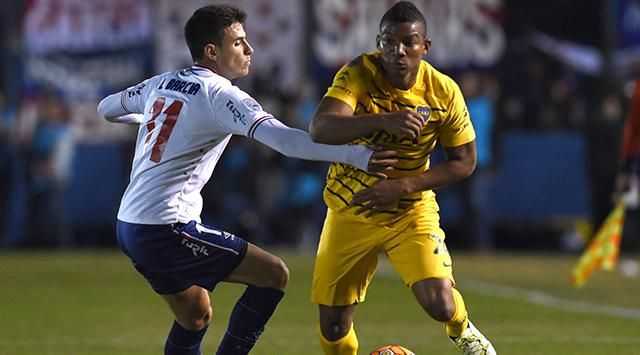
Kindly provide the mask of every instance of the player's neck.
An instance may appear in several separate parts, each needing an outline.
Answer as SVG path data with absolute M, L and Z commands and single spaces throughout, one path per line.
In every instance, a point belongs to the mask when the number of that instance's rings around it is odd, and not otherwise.
M 414 86 L 417 80 L 418 73 L 419 71 L 419 67 L 413 71 L 407 72 L 403 77 L 398 73 L 394 73 L 390 71 L 379 61 L 379 67 L 385 80 L 393 87 L 400 90 L 408 90 Z
M 417 78 L 417 72 L 415 73 L 408 73 L 403 77 L 392 75 L 384 75 L 385 79 L 388 81 L 391 86 L 397 89 L 404 90 L 408 90 L 414 86 L 416 82 Z M 389 73 L 384 73 L 387 74 Z
M 201 61 L 197 61 L 193 63 L 195 64 L 193 65 L 209 69 L 210 70 L 219 75 L 221 75 L 217 69 L 216 63 L 215 62 Z

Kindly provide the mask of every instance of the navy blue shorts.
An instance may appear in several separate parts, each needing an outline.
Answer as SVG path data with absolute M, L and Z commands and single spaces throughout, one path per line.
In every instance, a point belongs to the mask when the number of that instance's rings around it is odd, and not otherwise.
M 143 275 L 158 294 L 173 294 L 184 290 L 194 285 L 198 285 L 211 291 L 215 288 L 216 284 L 225 279 L 238 266 L 245 256 L 248 244 L 245 240 L 227 232 L 192 221 L 186 224 L 178 223 L 171 225 L 152 225 L 134 224 L 117 221 L 117 235 L 118 243 L 123 252 L 129 256 L 138 272 Z

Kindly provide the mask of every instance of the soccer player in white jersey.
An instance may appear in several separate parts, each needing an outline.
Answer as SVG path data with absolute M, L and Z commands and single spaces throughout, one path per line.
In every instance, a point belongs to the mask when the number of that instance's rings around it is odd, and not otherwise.
M 165 355 L 201 355 L 200 344 L 213 314 L 208 293 L 221 281 L 246 284 L 247 288 L 236 304 L 230 317 L 227 331 L 217 350 L 218 355 L 249 353 L 281 299 L 288 279 L 288 269 L 281 259 L 230 233 L 202 224 L 199 216 L 202 208 L 201 189 L 211 176 L 215 166 L 232 134 L 243 135 L 261 142 L 288 156 L 314 160 L 343 162 L 380 175 L 397 162 L 393 151 L 374 152 L 363 146 L 330 146 L 313 143 L 306 132 L 285 126 L 268 113 L 250 96 L 232 84 L 230 80 L 248 75 L 252 50 L 242 26 L 247 15 L 237 8 L 223 5 L 202 7 L 194 13 L 185 26 L 185 37 L 195 64 L 189 68 L 156 76 L 123 91 L 109 96 L 99 103 L 98 112 L 109 121 L 140 124 L 130 181 L 122 199 L 118 215 L 117 230 L 118 243 L 153 289 L 165 299 L 176 317 L 165 344 Z

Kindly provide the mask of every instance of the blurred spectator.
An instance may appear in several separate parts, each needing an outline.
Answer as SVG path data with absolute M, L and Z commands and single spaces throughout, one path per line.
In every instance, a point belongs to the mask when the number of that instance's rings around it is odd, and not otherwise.
M 541 111 L 538 127 L 543 130 L 556 130 L 569 129 L 574 130 L 584 128 L 585 120 L 584 104 L 582 101 L 582 95 L 576 92 L 576 83 L 569 73 L 549 82 L 548 96 L 545 100 L 546 102 Z
M 71 174 L 71 163 L 74 147 L 68 108 L 57 95 L 48 92 L 32 101 L 26 101 L 20 116 L 20 121 L 15 128 L 15 139 L 13 144 L 12 174 L 10 207 L 8 229 L 4 244 L 10 246 L 70 246 L 72 242 L 64 204 L 67 185 Z
M 484 250 L 490 250 L 494 248 L 494 240 L 491 228 L 493 221 L 491 208 L 492 204 L 491 199 L 494 173 L 493 169 L 494 133 L 494 105 L 497 89 L 493 80 L 490 76 L 468 71 L 463 74 L 460 79 L 461 89 L 465 97 L 470 116 L 476 132 L 477 163 L 475 172 L 468 178 L 462 181 L 460 186 L 462 194 L 463 206 L 463 219 L 465 223 L 464 237 L 469 241 L 469 246 L 475 249 Z

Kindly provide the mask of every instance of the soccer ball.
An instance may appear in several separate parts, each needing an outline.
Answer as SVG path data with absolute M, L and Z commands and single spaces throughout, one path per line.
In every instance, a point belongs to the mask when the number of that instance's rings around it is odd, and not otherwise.
M 370 353 L 370 355 L 415 355 L 415 353 L 411 351 L 400 345 L 394 344 L 390 345 L 381 346 Z

